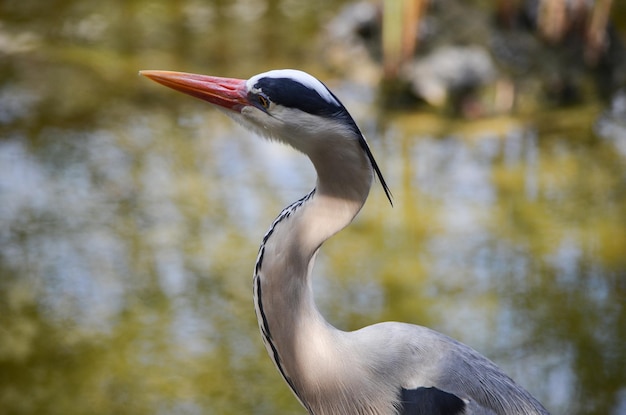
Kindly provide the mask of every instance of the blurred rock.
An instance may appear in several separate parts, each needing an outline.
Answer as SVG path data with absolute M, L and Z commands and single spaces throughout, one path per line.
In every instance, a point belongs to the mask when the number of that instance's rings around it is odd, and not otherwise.
M 408 64 L 401 75 L 410 82 L 413 91 L 416 95 L 435 107 L 443 107 L 451 97 L 470 93 L 477 88 L 490 83 L 496 79 L 497 70 L 492 58 L 486 49 L 480 46 L 474 45 L 470 46 L 444 46 L 425 56 L 417 58 Z
M 384 58 L 382 36 L 382 16 L 388 3 L 364 1 L 348 4 L 328 26 L 324 42 L 325 59 L 333 69 L 352 78 L 378 86 L 384 104 L 396 103 L 402 106 L 412 106 L 421 101 L 437 109 L 452 109 L 456 115 L 473 116 L 514 111 L 530 112 L 549 107 L 578 104 L 599 99 L 610 102 L 616 91 L 626 87 L 626 50 L 622 41 L 623 37 L 610 22 L 611 3 L 551 0 L 497 1 L 493 6 L 447 0 L 433 0 L 415 35 L 419 40 L 416 52 L 402 64 L 393 79 L 383 78 Z M 405 16 L 397 24 L 407 24 Z

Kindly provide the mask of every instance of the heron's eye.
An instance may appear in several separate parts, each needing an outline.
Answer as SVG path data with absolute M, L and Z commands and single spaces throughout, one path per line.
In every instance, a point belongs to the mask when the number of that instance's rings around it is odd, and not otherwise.
M 270 106 L 270 102 L 269 99 L 265 96 L 260 94 L 256 97 L 258 97 L 258 101 L 264 109 L 268 110 Z

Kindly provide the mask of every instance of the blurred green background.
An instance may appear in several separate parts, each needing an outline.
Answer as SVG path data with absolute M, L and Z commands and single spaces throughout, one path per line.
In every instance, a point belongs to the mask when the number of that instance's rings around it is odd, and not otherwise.
M 382 320 L 399 320 L 429 326 L 464 341 L 489 357 L 542 401 L 553 414 L 626 414 L 626 96 L 620 76 L 620 50 L 605 59 L 580 58 L 578 47 L 536 32 L 532 25 L 497 23 L 497 7 L 515 2 L 433 1 L 420 19 L 422 35 L 414 46 L 419 61 L 448 44 L 479 44 L 493 57 L 508 51 L 521 60 L 494 59 L 494 76 L 477 89 L 450 94 L 442 106 L 422 96 L 381 62 L 380 31 L 370 22 L 354 24 L 361 10 L 344 1 L 273 0 L 81 1 L 0 0 L 0 414 L 304 414 L 275 369 L 262 346 L 253 310 L 251 277 L 260 239 L 280 208 L 306 193 L 314 183 L 314 172 L 303 156 L 253 136 L 207 105 L 137 77 L 139 69 L 165 69 L 244 78 L 272 68 L 292 67 L 305 70 L 325 81 L 349 109 L 369 140 L 395 197 L 392 209 L 377 184 L 356 222 L 324 246 L 315 269 L 316 301 L 329 321 L 346 331 Z M 625 41 L 625 3 L 614 2 L 611 47 Z M 526 45 L 530 38 L 539 52 L 519 53 L 508 45 Z

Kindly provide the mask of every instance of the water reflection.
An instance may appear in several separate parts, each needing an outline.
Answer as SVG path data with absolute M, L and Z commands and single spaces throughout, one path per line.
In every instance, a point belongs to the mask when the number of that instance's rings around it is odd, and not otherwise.
M 8 413 L 303 413 L 265 355 L 252 308 L 250 279 L 259 241 L 279 208 L 305 193 L 314 181 L 312 169 L 302 156 L 252 137 L 203 104 L 155 87 L 134 75 L 146 67 L 197 70 L 243 77 L 270 67 L 293 66 L 320 73 L 317 54 L 301 45 L 338 6 L 333 2 L 314 3 L 321 13 L 311 13 L 312 2 L 283 1 L 253 2 L 108 2 L 106 7 L 93 2 L 24 2 L 3 4 L 0 50 L 0 226 L 0 406 Z M 378 186 L 355 224 L 325 246 L 316 269 L 316 294 L 327 318 L 341 328 L 351 329 L 380 320 L 402 320 L 431 326 L 465 341 L 494 359 L 556 413 L 617 414 L 624 410 L 626 381 L 624 373 L 626 330 L 626 203 L 623 110 L 619 94 L 609 108 L 577 107 L 520 118 L 503 118 L 467 123 L 425 114 L 377 114 L 369 87 L 326 77 L 364 128 L 394 193 L 396 206 L 391 209 Z M 268 42 L 284 46 L 285 53 L 266 56 Z

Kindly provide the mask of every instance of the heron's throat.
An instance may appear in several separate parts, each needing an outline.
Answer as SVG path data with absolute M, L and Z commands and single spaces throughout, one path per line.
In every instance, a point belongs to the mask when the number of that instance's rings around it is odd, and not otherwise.
M 323 365 L 331 370 L 336 362 L 331 361 L 336 354 L 332 347 L 337 342 L 329 341 L 339 332 L 324 320 L 314 302 L 310 278 L 315 256 L 323 242 L 349 224 L 357 214 L 366 200 L 372 180 L 371 169 L 363 168 L 359 171 L 346 171 L 344 175 L 331 180 L 323 175 L 319 175 L 316 189 L 306 196 L 283 210 L 267 232 L 260 249 L 254 275 L 255 305 L 259 324 L 267 350 L 281 373 L 305 407 L 307 390 L 316 381 L 304 378 L 305 368 L 314 365 Z M 310 333 L 314 333 L 315 347 L 311 343 Z
M 267 232 L 259 251 L 255 272 L 256 284 L 261 291 L 256 293 L 257 306 L 263 309 L 264 316 L 259 315 L 259 319 L 265 318 L 264 324 L 274 337 L 282 336 L 286 339 L 292 338 L 298 325 L 306 321 L 322 321 L 314 302 L 310 278 L 316 254 L 325 241 L 350 223 L 362 206 L 367 194 L 363 195 L 361 200 L 337 198 L 333 195 L 325 194 L 316 189 L 305 197 L 284 209 Z M 280 345 L 287 343 L 282 341 L 276 341 Z

